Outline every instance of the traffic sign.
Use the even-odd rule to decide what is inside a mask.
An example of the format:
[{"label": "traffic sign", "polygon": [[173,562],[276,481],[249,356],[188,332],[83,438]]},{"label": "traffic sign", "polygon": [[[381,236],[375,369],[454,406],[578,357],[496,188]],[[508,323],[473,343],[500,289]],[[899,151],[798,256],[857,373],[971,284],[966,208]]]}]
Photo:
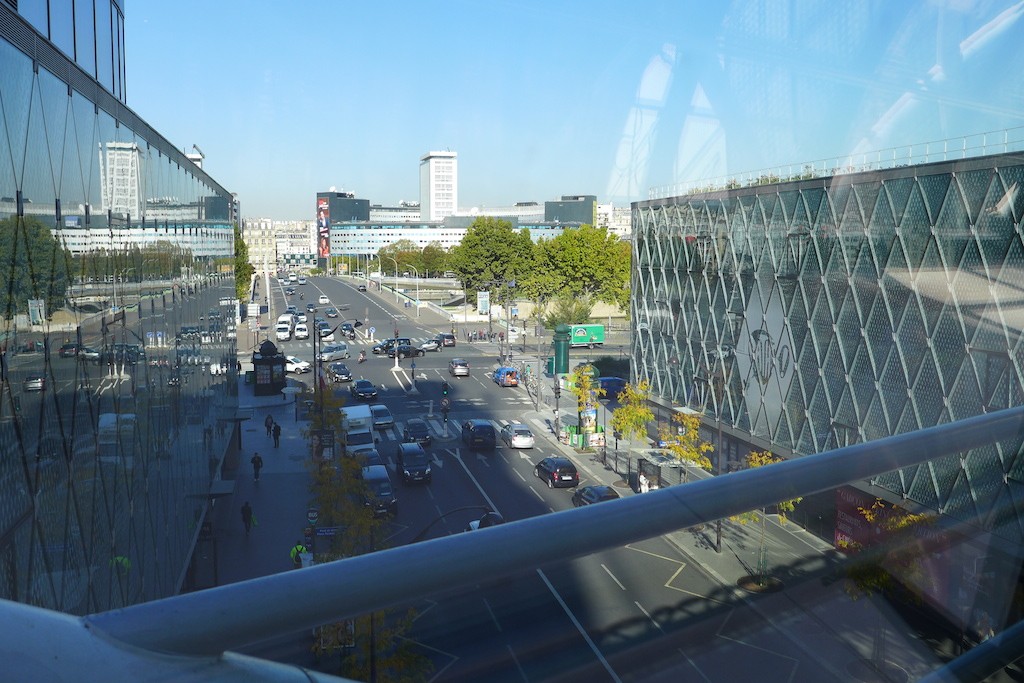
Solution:
[{"label": "traffic sign", "polygon": [[446,397],[441,399],[440,403],[441,409],[447,411],[450,407],[452,401]]},{"label": "traffic sign", "polygon": [[373,325],[369,328],[369,332],[372,337],[375,333],[376,329]]},{"label": "traffic sign", "polygon": [[318,520],[318,508],[311,507],[307,511],[307,520],[310,525],[316,525]]}]

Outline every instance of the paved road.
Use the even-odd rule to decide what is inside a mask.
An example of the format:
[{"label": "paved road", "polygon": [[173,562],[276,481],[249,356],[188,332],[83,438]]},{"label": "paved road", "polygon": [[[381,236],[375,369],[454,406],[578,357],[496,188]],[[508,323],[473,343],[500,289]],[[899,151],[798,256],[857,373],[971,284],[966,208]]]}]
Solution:
[{"label": "paved road", "polygon": [[[788,590],[762,596],[741,591],[735,583],[754,568],[760,543],[758,527],[726,522],[722,554],[712,548],[711,528],[686,530],[521,574],[496,584],[481,576],[479,582],[409,605],[418,612],[410,637],[434,663],[436,681],[641,680],[770,681],[849,680],[849,671],[870,654],[877,623],[888,622],[889,657],[915,677],[934,666],[934,657],[887,611],[873,601],[852,602],[834,575],[835,559],[828,545],[792,525],[782,526],[773,518],[766,527],[770,560]],[[409,543],[429,526],[427,537],[458,533],[487,506],[511,519],[547,514],[570,507],[571,489],[550,490],[531,474],[536,460],[555,452],[573,457],[584,481],[615,485],[622,495],[635,495],[625,483],[625,469],[616,472],[591,455],[580,455],[555,442],[548,429],[552,410],[535,411],[531,397],[522,389],[500,389],[485,377],[496,364],[497,344],[460,345],[416,360],[417,388],[413,391],[411,362],[395,373],[393,360],[376,357],[350,368],[375,382],[395,417],[396,427],[379,432],[380,448],[394,476],[394,451],[405,420],[424,416],[434,435],[435,478],[430,486],[399,487],[399,513],[389,526],[389,544]],[[260,449],[267,466],[258,484],[241,468],[231,498],[218,503],[217,532],[221,583],[289,569],[287,552],[304,525],[309,496],[304,461],[305,447],[292,405],[283,400],[242,398],[253,419],[245,426],[243,456]],[[425,314],[414,322],[382,296],[361,294],[334,280],[313,277],[307,291],[327,293],[334,302],[346,301],[377,327],[419,339],[430,337],[448,324]],[[500,447],[488,455],[468,451],[461,444],[459,422],[468,417],[490,419],[497,428],[512,420],[527,423],[538,438],[538,447],[527,453]],[[287,634],[247,649],[258,655],[313,666],[309,634]],[[449,358],[456,353],[471,360],[472,376],[454,381],[447,440],[437,405]],[[267,413],[286,426],[282,448],[274,450],[261,425]],[[251,502],[261,523],[246,539],[237,510],[245,499]],[[312,343],[286,342],[284,351],[312,360]],[[274,306],[284,308],[285,298],[275,291]]]}]

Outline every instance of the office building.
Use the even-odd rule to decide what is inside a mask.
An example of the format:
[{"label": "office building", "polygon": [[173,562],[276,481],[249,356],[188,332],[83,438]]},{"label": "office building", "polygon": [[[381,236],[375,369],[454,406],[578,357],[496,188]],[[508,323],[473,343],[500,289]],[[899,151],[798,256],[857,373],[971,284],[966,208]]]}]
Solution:
[{"label": "office building", "polygon": [[556,222],[581,225],[596,225],[597,219],[597,198],[593,195],[563,195],[560,200],[546,201],[544,208],[544,220],[550,222]]},{"label": "office building", "polygon": [[458,174],[457,153],[449,151],[430,151],[420,159],[420,220],[424,222],[435,222],[455,213],[458,207]]},{"label": "office building", "polygon": [[[1019,303],[1024,247],[1019,230],[1024,213],[1024,161],[1019,154],[1010,153],[852,173],[819,175],[764,185],[753,184],[633,203],[633,377],[650,380],[655,399],[668,411],[687,407],[702,412],[710,441],[717,443],[724,470],[739,465],[748,450],[766,450],[789,459],[950,422],[1021,404],[1024,373],[1018,359],[1024,343],[1024,320]],[[976,609],[997,615],[1010,601],[1024,556],[1024,514],[1017,502],[1022,452],[998,444],[845,487],[817,504],[823,517],[808,526],[833,529],[835,544],[868,543],[883,530],[858,513],[877,497],[909,510],[938,516],[932,556],[940,561],[917,576],[899,577],[961,628]],[[1002,577],[982,591],[964,591],[981,574]]]},{"label": "office building", "polygon": [[[170,595],[197,587],[190,559],[201,540],[218,470],[233,428],[237,405],[234,341],[226,340],[220,320],[234,319],[220,301],[234,299],[232,258],[237,199],[126,106],[123,0],[50,0],[46,2],[0,2],[0,127],[0,152],[18,162],[0,165],[0,232],[32,236],[24,245],[32,259],[5,258],[2,267],[4,309],[12,316],[0,319],[4,367],[0,430],[0,598],[75,614],[97,612]],[[206,358],[233,370],[213,377],[208,367],[186,383],[177,370]],[[198,340],[200,323],[209,342]],[[196,336],[181,334],[195,326]]]}]

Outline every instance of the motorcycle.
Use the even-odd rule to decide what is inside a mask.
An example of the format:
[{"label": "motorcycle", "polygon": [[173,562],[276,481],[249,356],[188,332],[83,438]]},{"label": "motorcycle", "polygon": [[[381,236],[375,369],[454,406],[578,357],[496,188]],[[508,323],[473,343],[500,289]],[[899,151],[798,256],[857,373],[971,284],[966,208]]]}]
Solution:
[{"label": "motorcycle", "polygon": [[365,351],[360,351],[359,357],[358,360],[359,363],[362,363],[366,361],[366,355]]},{"label": "motorcycle", "polygon": [[304,294],[301,294],[300,292],[300,300],[304,300]]}]

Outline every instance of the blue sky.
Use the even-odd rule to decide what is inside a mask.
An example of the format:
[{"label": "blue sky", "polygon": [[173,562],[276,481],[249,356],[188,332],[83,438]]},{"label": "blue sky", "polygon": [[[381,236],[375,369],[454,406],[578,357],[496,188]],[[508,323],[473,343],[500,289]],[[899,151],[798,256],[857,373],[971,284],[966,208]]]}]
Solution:
[{"label": "blue sky", "polygon": [[601,202],[646,199],[649,188],[823,159],[843,160],[864,151],[894,148],[919,154],[926,142],[1024,126],[1024,3],[1006,0],[899,2],[765,0],[701,3],[679,0],[516,2],[365,3],[318,0],[297,3],[177,0],[126,3],[127,95],[129,106],[180,149],[198,145],[206,155],[205,168],[217,181],[240,196],[244,217],[313,219],[315,194],[332,186],[385,205],[418,198],[418,159],[429,150],[450,149],[459,153],[459,206],[504,206],[519,201],[545,201],[566,194],[596,194]]}]

